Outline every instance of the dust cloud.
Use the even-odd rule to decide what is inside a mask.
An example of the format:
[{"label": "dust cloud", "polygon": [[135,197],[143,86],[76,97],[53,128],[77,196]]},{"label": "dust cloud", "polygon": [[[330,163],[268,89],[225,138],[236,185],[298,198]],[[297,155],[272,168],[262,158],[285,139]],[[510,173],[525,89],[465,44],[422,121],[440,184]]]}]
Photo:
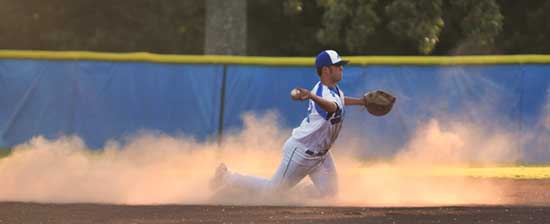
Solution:
[{"label": "dust cloud", "polygon": [[[478,164],[512,161],[520,156],[513,148],[509,136],[504,133],[494,134],[484,133],[482,128],[467,124],[457,123],[442,124],[436,120],[432,120],[418,127],[416,134],[396,156],[383,162],[368,162],[348,152],[339,152],[337,147],[333,152],[339,176],[340,193],[337,198],[327,199],[308,198],[297,191],[288,194],[289,200],[257,198],[246,193],[225,197],[224,201],[212,200],[218,196],[208,186],[218,164],[222,161],[234,172],[268,178],[274,173],[281,159],[282,147],[291,130],[277,127],[277,114],[269,113],[260,117],[244,115],[244,130],[229,135],[222,146],[212,143],[199,143],[189,138],[142,132],[126,139],[124,144],[114,141],[110,142],[101,150],[90,150],[77,136],[69,136],[53,140],[37,137],[14,148],[12,154],[0,160],[0,201],[26,201],[56,203],[85,202],[94,203],[135,204],[275,204],[349,206],[412,206],[508,203],[501,187],[488,181],[476,181],[462,177],[448,177],[429,174],[433,169],[445,165],[458,166],[473,163]],[[307,178],[296,189],[310,184]]]},{"label": "dust cloud", "polygon": [[461,174],[454,174],[443,171],[447,169],[474,166],[493,166],[499,164],[517,162],[521,157],[511,135],[504,133],[487,133],[481,128],[474,125],[461,123],[452,123],[442,126],[439,121],[433,119],[423,125],[419,126],[410,141],[391,159],[385,162],[367,163],[361,163],[348,157],[337,159],[339,166],[342,185],[341,203],[349,205],[400,206],[422,206],[488,204],[510,204],[514,201],[506,195],[506,187],[499,183],[493,183],[492,180],[466,177]]}]

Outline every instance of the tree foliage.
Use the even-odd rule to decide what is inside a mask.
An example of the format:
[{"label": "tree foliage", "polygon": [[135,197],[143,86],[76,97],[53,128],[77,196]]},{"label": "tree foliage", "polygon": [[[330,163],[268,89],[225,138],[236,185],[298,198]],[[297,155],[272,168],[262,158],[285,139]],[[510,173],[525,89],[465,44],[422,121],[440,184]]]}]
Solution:
[{"label": "tree foliage", "polygon": [[396,0],[386,6],[386,12],[390,18],[389,29],[397,36],[411,40],[417,48],[419,53],[426,54],[430,54],[439,41],[439,35],[444,26],[442,15],[442,0],[419,0],[415,1],[405,0]]},{"label": "tree foliage", "polygon": [[305,52],[313,52],[320,51],[322,48],[315,38],[315,33],[320,25],[321,13],[321,9],[317,7],[315,1],[287,0],[281,1],[263,0],[248,1],[248,54],[265,56],[272,55],[305,55]]},{"label": "tree foliage", "polygon": [[548,13],[550,9],[550,1],[520,1],[500,0],[496,2],[501,6],[504,19],[503,31],[497,37],[495,43],[496,47],[504,50],[503,53],[541,54],[546,54],[550,53],[550,24],[550,14]]},{"label": "tree foliage", "polygon": [[19,1],[15,0],[0,0],[0,13],[4,18],[0,23],[0,48],[56,50],[82,50],[123,52],[128,51],[149,51],[161,53],[202,53],[204,30],[204,6],[201,0],[165,0],[161,1],[147,0],[120,0],[111,2],[91,0],[50,0],[46,1],[34,0]]},{"label": "tree foliage", "polygon": [[458,23],[460,32],[456,34],[454,34],[457,41],[454,53],[459,54],[477,54],[486,52],[491,53],[494,47],[496,37],[501,33],[503,24],[503,15],[501,14],[499,5],[493,0],[476,1],[474,0],[464,0],[462,1],[450,1],[448,12],[449,11],[455,12],[451,15],[450,19]]},{"label": "tree foliage", "polygon": [[[247,55],[294,56],[310,56],[323,49],[332,48],[346,55],[432,55],[550,53],[550,2],[537,0],[529,1],[494,0],[316,0],[249,0],[247,4],[247,31],[246,40]],[[0,23],[0,48],[8,49],[63,50],[82,50],[115,52],[142,51],[161,53],[202,54],[205,40],[205,0],[121,0],[113,2],[89,0],[51,0],[47,1],[29,0],[0,0],[2,19]]]},{"label": "tree foliage", "polygon": [[377,25],[381,22],[373,8],[378,0],[345,0],[341,1],[331,0],[318,0],[318,4],[324,8],[322,22],[322,26],[317,32],[317,40],[322,44],[332,46],[339,48],[345,47],[349,51],[361,51],[369,44],[368,39],[375,31]]}]

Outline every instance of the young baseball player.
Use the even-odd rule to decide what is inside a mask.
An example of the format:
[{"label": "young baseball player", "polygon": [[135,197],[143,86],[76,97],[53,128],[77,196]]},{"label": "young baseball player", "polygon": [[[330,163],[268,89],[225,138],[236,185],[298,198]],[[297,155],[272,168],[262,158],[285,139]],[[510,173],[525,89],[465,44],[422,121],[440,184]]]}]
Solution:
[{"label": "young baseball player", "polygon": [[338,190],[337,174],[331,152],[331,147],[337,138],[340,131],[345,114],[344,105],[365,105],[364,99],[346,97],[337,84],[343,77],[343,66],[349,62],[342,60],[336,51],[330,50],[324,50],[316,56],[315,64],[320,81],[315,84],[311,91],[303,88],[297,88],[291,92],[293,100],[309,100],[308,115],[304,118],[299,127],[295,128],[283,147],[284,152],[282,160],[275,174],[269,179],[243,175],[229,171],[223,163],[217,168],[215,175],[211,182],[213,188],[229,185],[265,190],[283,191],[291,188],[296,185],[307,176],[311,179],[320,196],[334,196]]}]

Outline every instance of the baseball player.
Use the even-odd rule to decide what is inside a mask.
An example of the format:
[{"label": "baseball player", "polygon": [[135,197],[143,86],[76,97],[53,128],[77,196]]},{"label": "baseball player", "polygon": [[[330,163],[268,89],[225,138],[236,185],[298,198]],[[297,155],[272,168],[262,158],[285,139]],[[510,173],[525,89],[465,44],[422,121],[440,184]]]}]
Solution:
[{"label": "baseball player", "polygon": [[337,175],[331,149],[340,132],[345,114],[345,105],[359,105],[366,106],[365,99],[346,97],[337,84],[343,78],[343,66],[349,62],[341,59],[335,50],[324,50],[316,56],[315,64],[320,81],[314,85],[311,91],[303,88],[297,88],[290,94],[294,100],[309,100],[308,113],[298,128],[293,129],[292,134],[284,144],[282,160],[277,170],[271,179],[267,179],[230,172],[223,163],[216,169],[216,173],[210,184],[214,189],[223,186],[238,186],[262,190],[286,191],[296,185],[308,175],[315,187],[319,196],[335,196],[338,190]]}]

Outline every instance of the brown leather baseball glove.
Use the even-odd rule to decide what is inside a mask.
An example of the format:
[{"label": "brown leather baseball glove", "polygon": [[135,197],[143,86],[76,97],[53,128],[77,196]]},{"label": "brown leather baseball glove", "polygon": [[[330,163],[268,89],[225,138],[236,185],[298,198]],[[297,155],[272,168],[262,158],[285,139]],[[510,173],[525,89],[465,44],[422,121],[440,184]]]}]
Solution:
[{"label": "brown leather baseball glove", "polygon": [[368,112],[373,115],[377,116],[381,116],[385,115],[391,111],[394,103],[395,103],[396,99],[396,97],[392,95],[391,94],[381,90],[377,90],[375,91],[370,91],[363,95],[363,99],[365,102],[365,106]]}]

